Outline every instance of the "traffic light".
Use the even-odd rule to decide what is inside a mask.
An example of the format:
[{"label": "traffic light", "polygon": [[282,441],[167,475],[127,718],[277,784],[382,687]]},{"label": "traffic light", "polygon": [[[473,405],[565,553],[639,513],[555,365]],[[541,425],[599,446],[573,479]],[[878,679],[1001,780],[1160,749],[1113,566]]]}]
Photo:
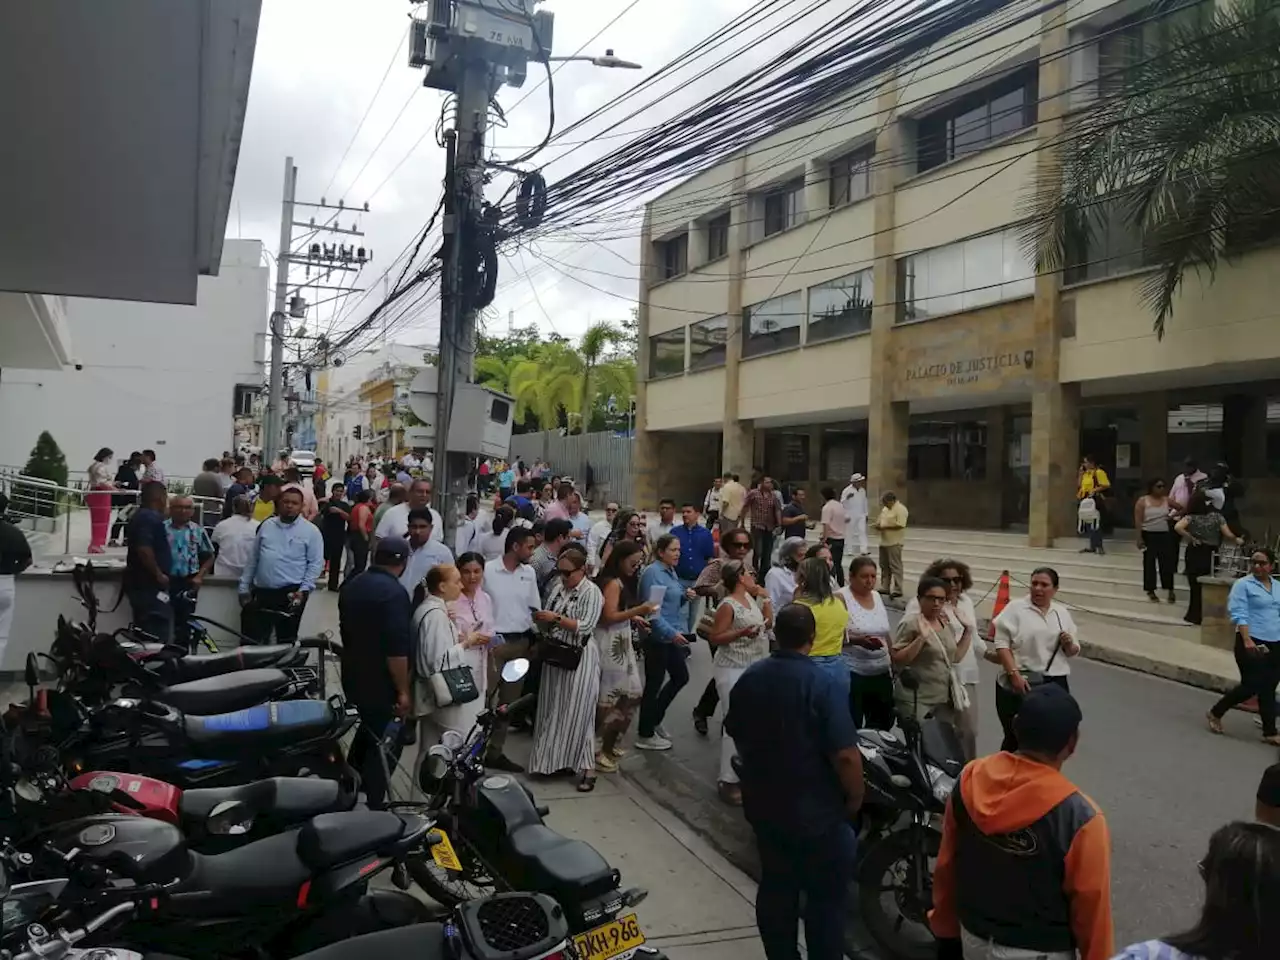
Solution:
[{"label": "traffic light", "polygon": [[357,440],[362,438],[362,425],[357,425],[353,427],[352,434],[353,438],[357,439]]}]

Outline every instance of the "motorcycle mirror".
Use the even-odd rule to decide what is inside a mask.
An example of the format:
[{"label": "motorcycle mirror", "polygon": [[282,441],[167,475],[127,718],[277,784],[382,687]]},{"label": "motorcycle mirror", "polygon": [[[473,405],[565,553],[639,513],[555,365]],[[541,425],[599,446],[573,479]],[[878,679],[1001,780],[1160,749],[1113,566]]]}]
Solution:
[{"label": "motorcycle mirror", "polygon": [[29,652],[26,657],[24,671],[26,685],[33,690],[39,683],[39,675],[38,660],[35,652]]},{"label": "motorcycle mirror", "polygon": [[452,729],[447,729],[441,736],[440,744],[454,752],[460,749],[465,743],[465,738],[463,734],[456,730]]},{"label": "motorcycle mirror", "polygon": [[517,658],[507,662],[503,667],[501,673],[501,677],[502,681],[509,683],[517,682],[523,679],[529,670],[530,664],[529,660],[525,658]]},{"label": "motorcycle mirror", "polygon": [[243,801],[229,800],[217,804],[207,817],[205,823],[206,830],[210,835],[237,836],[247,834],[253,825],[253,812]]},{"label": "motorcycle mirror", "polygon": [[453,756],[452,750],[442,744],[433,745],[428,751],[427,760],[427,769],[430,776],[434,779],[438,780],[442,779],[447,775]]},{"label": "motorcycle mirror", "polygon": [[919,690],[919,679],[914,670],[908,667],[901,670],[899,676],[899,681],[904,688],[911,691]]}]

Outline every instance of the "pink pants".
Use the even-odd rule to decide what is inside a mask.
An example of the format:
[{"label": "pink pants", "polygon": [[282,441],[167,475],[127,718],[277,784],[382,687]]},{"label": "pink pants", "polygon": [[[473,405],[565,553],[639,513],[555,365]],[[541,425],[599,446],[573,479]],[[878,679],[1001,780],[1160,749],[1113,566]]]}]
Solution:
[{"label": "pink pants", "polygon": [[91,527],[90,548],[103,548],[107,542],[110,523],[111,509],[111,494],[108,489],[96,488],[85,496],[90,513]]}]

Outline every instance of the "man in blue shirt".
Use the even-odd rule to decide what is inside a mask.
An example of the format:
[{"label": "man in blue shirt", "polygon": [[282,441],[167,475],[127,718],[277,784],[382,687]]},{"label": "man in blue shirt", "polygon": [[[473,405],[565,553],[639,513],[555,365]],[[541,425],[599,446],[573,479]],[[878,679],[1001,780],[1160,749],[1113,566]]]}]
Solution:
[{"label": "man in blue shirt", "polygon": [[[379,753],[386,729],[394,718],[406,719],[412,710],[410,667],[413,646],[410,599],[399,581],[410,555],[410,545],[400,537],[387,537],[377,542],[370,568],[345,582],[339,595],[342,677],[344,693],[359,712],[361,721],[348,756],[348,763],[359,772],[369,808],[378,809],[384,805],[387,786]],[[392,757],[387,762],[391,768],[399,757]],[[398,742],[391,745],[397,753]]]},{"label": "man in blue shirt", "polygon": [[169,592],[170,587],[171,551],[165,525],[165,515],[168,497],[164,483],[148,482],[141,486],[138,508],[128,523],[126,535],[128,547],[123,582],[124,592],[130,603],[133,625],[167,642],[172,638],[173,615]]},{"label": "man in blue shirt", "polygon": [[794,603],[784,606],[774,620],[779,650],[746,670],[731,692],[723,732],[732,739],[741,763],[744,813],[756,833],[761,869],[756,908],[758,928],[768,960],[796,960],[801,893],[805,899],[805,932],[808,956],[814,960],[842,960],[846,889],[855,869],[856,839],[848,820],[859,811],[863,796],[863,773],[855,729],[845,696],[809,658],[817,628],[810,608]]},{"label": "man in blue shirt", "polygon": [[262,520],[239,583],[239,592],[242,609],[241,629],[245,635],[259,643],[269,642],[273,627],[278,642],[292,642],[297,636],[305,604],[324,568],[324,543],[322,533],[316,525],[301,518],[303,494],[297,487],[281,491],[276,500],[276,515]]},{"label": "man in blue shirt", "polygon": [[454,562],[453,554],[445,544],[432,538],[433,530],[433,517],[430,508],[411,509],[408,515],[408,543],[411,551],[399,580],[411,598],[417,586],[422,583],[432,568],[441,564],[450,564]]},{"label": "man in blue shirt", "polygon": [[171,554],[169,590],[174,624],[173,635],[175,643],[186,648],[191,645],[189,617],[195,613],[197,595],[205,576],[212,568],[215,555],[213,545],[205,528],[194,522],[194,501],[189,496],[176,496],[171,499],[169,507],[170,517],[164,523]]},{"label": "man in blue shirt", "polygon": [[[716,546],[711,532],[699,522],[699,510],[692,502],[686,502],[681,509],[683,523],[673,527],[671,532],[681,543],[680,559],[676,569],[681,585],[685,591],[692,589],[699,576],[716,553]],[[700,605],[696,600],[687,604],[687,630],[692,632],[696,626],[696,619]]]}]

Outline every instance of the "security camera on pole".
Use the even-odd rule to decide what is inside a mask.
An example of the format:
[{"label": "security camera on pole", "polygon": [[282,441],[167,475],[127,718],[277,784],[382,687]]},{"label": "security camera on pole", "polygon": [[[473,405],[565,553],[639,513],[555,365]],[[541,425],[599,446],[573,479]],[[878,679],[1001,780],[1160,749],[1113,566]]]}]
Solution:
[{"label": "security camera on pole", "polygon": [[[446,171],[442,226],[441,329],[436,406],[437,437],[458,434],[451,427],[458,386],[472,381],[477,313],[492,301],[497,279],[496,212],[486,208],[483,193],[485,169],[484,148],[490,102],[503,84],[520,88],[525,82],[530,62],[547,65],[554,59],[581,59],[606,67],[634,68],[639,66],[614,57],[611,49],[604,57],[551,57],[554,13],[534,9],[536,0],[410,0],[427,15],[413,22],[410,37],[410,66],[427,69],[423,85],[457,95],[453,129],[445,133]],[[441,508],[447,542],[452,543],[455,529],[462,522],[469,460],[482,451],[479,437],[462,451],[450,443],[437,443],[434,459],[434,487],[445,498]],[[522,188],[519,203],[536,206],[546,200],[530,198],[530,191]],[[542,184],[536,174],[527,178],[524,185]]]}]

